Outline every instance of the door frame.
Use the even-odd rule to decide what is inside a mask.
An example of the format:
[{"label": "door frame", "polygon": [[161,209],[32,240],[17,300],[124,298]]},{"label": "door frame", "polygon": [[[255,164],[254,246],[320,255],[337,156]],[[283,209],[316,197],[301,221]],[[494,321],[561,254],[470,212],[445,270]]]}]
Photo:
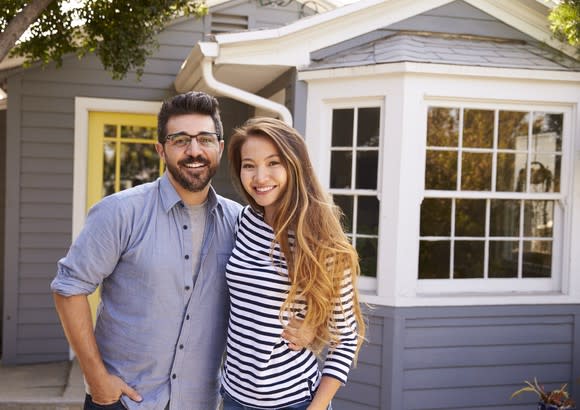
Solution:
[{"label": "door frame", "polygon": [[[148,114],[157,115],[161,106],[162,102],[97,98],[75,97],[74,138],[73,192],[72,221],[72,234],[71,243],[77,238],[84,224],[87,211],[88,178],[89,150],[89,113],[93,111],[126,114]],[[69,347],[69,359],[74,359],[74,352]]]}]

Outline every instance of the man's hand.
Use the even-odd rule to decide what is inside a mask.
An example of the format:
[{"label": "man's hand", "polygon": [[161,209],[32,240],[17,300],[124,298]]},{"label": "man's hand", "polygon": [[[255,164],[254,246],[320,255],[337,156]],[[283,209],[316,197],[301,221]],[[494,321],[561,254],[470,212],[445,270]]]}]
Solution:
[{"label": "man's hand", "polygon": [[122,395],[125,395],[134,401],[139,402],[142,400],[141,396],[132,388],[128,385],[120,378],[113,375],[108,374],[105,376],[99,378],[98,382],[91,384],[89,382],[89,387],[92,400],[95,404],[104,405],[112,404],[118,401]]},{"label": "man's hand", "polygon": [[312,343],[315,337],[315,333],[314,329],[309,327],[303,326],[303,321],[295,318],[294,317],[284,329],[282,333],[283,338],[288,341],[288,347],[292,350],[299,351],[306,347]]}]

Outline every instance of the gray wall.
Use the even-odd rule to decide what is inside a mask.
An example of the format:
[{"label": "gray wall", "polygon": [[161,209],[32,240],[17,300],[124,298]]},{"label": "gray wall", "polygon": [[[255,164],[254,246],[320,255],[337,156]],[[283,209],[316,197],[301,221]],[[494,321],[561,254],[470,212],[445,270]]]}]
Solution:
[{"label": "gray wall", "polygon": [[[140,83],[132,73],[124,80],[114,82],[95,57],[91,56],[79,61],[73,56],[64,60],[63,67],[44,69],[34,68],[13,73],[7,78],[10,103],[7,119],[7,175],[1,180],[6,181],[6,235],[10,240],[5,242],[4,285],[5,309],[3,316],[3,364],[32,363],[67,359],[69,348],[54,310],[49,285],[55,273],[56,261],[65,254],[70,244],[72,227],[74,100],[75,96],[160,101],[174,94],[173,82],[182,64],[196,42],[212,31],[212,14],[201,20],[186,20],[169,26],[159,37],[160,49],[148,60]],[[269,27],[276,26],[295,20],[301,15],[301,7],[294,2],[287,7],[259,7],[257,3],[245,0],[231,2],[215,7],[223,23],[229,15],[236,15],[238,21],[246,21],[250,29],[265,24]],[[250,108],[234,101],[222,100],[223,114],[227,132],[247,118]],[[222,169],[215,182],[218,190],[226,195],[233,194],[226,171],[227,164],[222,160]]]},{"label": "gray wall", "polygon": [[413,410],[454,409],[487,410],[494,409],[527,410],[535,408],[535,396],[531,394],[510,400],[511,393],[523,386],[523,380],[531,380],[535,377],[549,389],[568,383],[575,398],[580,397],[580,338],[580,305],[557,305],[553,306],[512,306],[408,308],[371,307],[369,317],[370,329],[367,343],[361,351],[358,367],[352,370],[348,384],[340,390],[333,404],[334,410]]},{"label": "gray wall", "polygon": [[411,30],[459,34],[468,34],[489,37],[505,38],[525,40],[530,40],[530,37],[480,10],[475,7],[459,0],[453,2],[407,19],[387,27],[390,30]]},{"label": "gray wall", "polygon": [[[5,232],[4,228],[5,212],[5,192],[6,170],[6,110],[0,109],[0,340],[2,340],[2,331],[4,292],[4,236]],[[0,344],[0,359],[2,356],[2,349]]]}]

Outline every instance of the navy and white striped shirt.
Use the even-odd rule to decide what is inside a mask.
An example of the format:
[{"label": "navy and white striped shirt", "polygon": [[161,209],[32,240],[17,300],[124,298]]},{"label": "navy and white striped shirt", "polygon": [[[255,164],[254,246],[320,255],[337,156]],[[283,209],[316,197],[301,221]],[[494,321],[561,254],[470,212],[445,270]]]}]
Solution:
[{"label": "navy and white striped shirt", "polygon": [[[222,380],[223,387],[229,395],[244,405],[261,408],[278,408],[311,399],[320,381],[321,374],[333,377],[345,384],[357,346],[356,322],[354,317],[352,296],[353,290],[348,272],[346,272],[340,299],[335,302],[334,317],[338,334],[338,343],[329,349],[325,359],[322,373],[318,368],[317,358],[311,350],[291,351],[281,336],[283,327],[280,321],[280,311],[290,287],[286,263],[278,245],[273,248],[274,232],[261,215],[247,207],[242,210],[237,222],[237,235],[234,249],[226,268],[226,276],[230,297],[230,312],[225,362]],[[294,306],[299,310],[306,310],[306,305]],[[284,314],[283,321],[288,319]]]}]

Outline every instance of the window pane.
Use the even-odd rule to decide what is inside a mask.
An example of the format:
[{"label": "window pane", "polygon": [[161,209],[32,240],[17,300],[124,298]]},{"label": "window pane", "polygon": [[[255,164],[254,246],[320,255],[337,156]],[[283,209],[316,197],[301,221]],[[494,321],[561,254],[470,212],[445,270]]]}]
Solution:
[{"label": "window pane", "polygon": [[526,177],[527,155],[525,154],[498,153],[497,162],[496,191],[505,192],[525,192]]},{"label": "window pane", "polygon": [[115,192],[116,161],[116,144],[113,142],[104,142],[103,159],[103,197],[111,194]]},{"label": "window pane", "polygon": [[371,108],[363,108],[359,109],[358,116],[357,146],[370,146],[377,147],[379,144],[380,120],[380,107],[373,107]]},{"label": "window pane", "polygon": [[499,111],[499,118],[498,143],[498,148],[503,149],[522,150],[527,151],[528,148],[527,144],[529,123],[529,113],[524,112],[504,111]]},{"label": "window pane", "polygon": [[358,199],[357,226],[357,234],[361,234],[378,235],[378,228],[379,202],[378,198],[371,196],[360,196]]},{"label": "window pane", "polygon": [[336,205],[341,208],[344,215],[343,220],[343,226],[345,230],[349,234],[353,232],[353,203],[354,201],[352,196],[340,195],[333,195],[333,199]]},{"label": "window pane", "polygon": [[331,163],[330,186],[332,188],[350,189],[351,187],[352,152],[334,151],[331,155]]},{"label": "window pane", "polygon": [[154,140],[156,139],[156,129],[152,127],[131,126],[121,125],[121,138],[138,138]]},{"label": "window pane", "polygon": [[117,129],[116,125],[106,124],[104,126],[104,137],[112,138],[116,137]]},{"label": "window pane", "polygon": [[450,241],[420,241],[419,258],[419,279],[449,279],[450,253]]},{"label": "window pane", "polygon": [[458,147],[459,109],[455,108],[448,108],[430,107],[428,113],[427,136],[427,146],[450,147]]},{"label": "window pane", "polygon": [[377,189],[378,167],[378,158],[379,154],[378,151],[359,151],[356,155],[356,159],[357,163],[356,168],[356,189],[370,189],[375,190]]},{"label": "window pane", "polygon": [[490,231],[490,235],[496,237],[519,237],[520,215],[520,200],[491,200],[491,207],[490,218],[491,222]]},{"label": "window pane", "polygon": [[450,236],[451,226],[451,199],[425,198],[421,205],[420,236]]},{"label": "window pane", "polygon": [[529,237],[552,237],[554,206],[554,201],[548,201],[539,200],[535,201],[524,201],[524,236]]},{"label": "window pane", "polygon": [[378,240],[375,238],[357,238],[356,243],[356,248],[359,255],[360,261],[361,274],[364,276],[376,277],[377,257],[377,244]]},{"label": "window pane", "polygon": [[454,278],[460,279],[473,278],[483,278],[484,250],[484,241],[455,241],[454,258]]},{"label": "window pane", "polygon": [[121,189],[124,189],[139,185],[146,182],[150,182],[159,177],[159,160],[153,144],[133,144],[123,143],[121,146]]},{"label": "window pane", "polygon": [[531,169],[530,174],[530,192],[560,192],[560,179],[561,155],[546,154],[533,154],[533,158],[530,165]]},{"label": "window pane", "polygon": [[334,109],[332,117],[332,146],[339,147],[353,147],[353,135],[354,113],[354,109]]},{"label": "window pane", "polygon": [[524,241],[524,247],[522,273],[523,278],[547,278],[551,277],[552,249],[552,241],[544,241],[534,240],[532,241]]},{"label": "window pane", "polygon": [[487,154],[463,152],[462,157],[462,167],[461,188],[462,190],[483,191],[491,191],[492,153]]},{"label": "window pane", "polygon": [[486,200],[457,199],[456,202],[456,209],[455,232],[456,236],[468,236],[477,237],[484,236],[485,232],[485,224]]},{"label": "window pane", "polygon": [[562,136],[563,114],[555,114],[539,112],[534,113],[534,118],[532,136],[532,151],[537,152],[561,152]]},{"label": "window pane", "polygon": [[516,278],[518,274],[518,241],[490,241],[489,246],[489,257],[488,278]]},{"label": "window pane", "polygon": [[493,144],[494,115],[494,111],[467,109],[464,112],[464,120],[463,143],[463,147],[482,148],[492,148]]},{"label": "window pane", "polygon": [[427,150],[426,156],[425,189],[440,190],[456,190],[457,166],[457,151],[435,151]]}]

